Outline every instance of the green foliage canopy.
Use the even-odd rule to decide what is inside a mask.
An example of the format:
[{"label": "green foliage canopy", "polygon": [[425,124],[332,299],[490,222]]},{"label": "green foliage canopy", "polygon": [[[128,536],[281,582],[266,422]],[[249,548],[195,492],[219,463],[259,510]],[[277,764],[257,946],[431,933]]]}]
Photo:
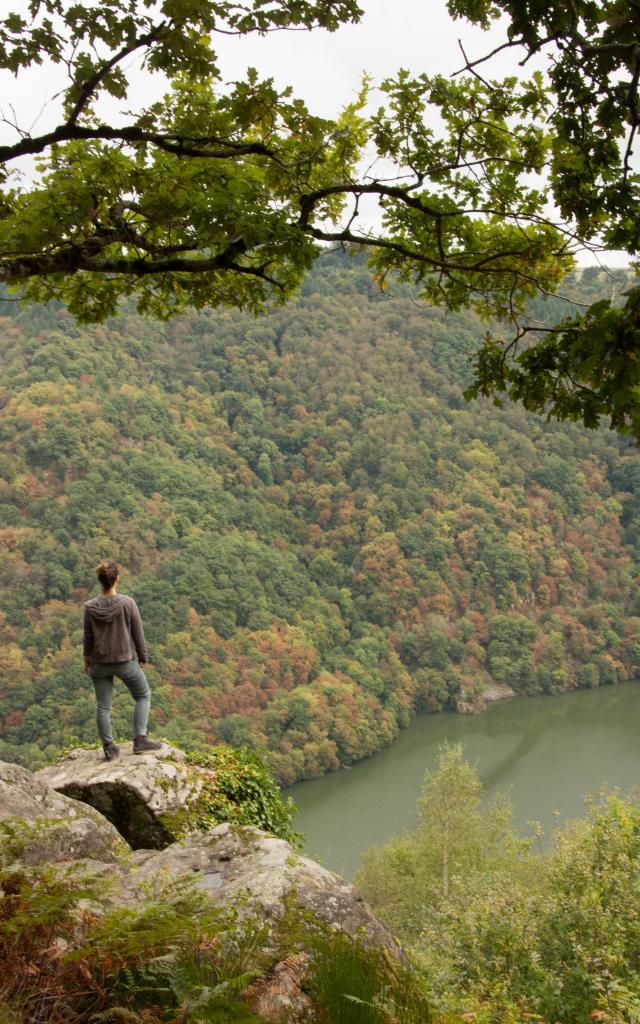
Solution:
[{"label": "green foliage canopy", "polygon": [[[476,357],[476,376],[468,395],[506,393],[531,408],[594,425],[605,415],[617,429],[638,433],[637,291],[632,290],[622,308],[607,300],[559,324],[531,322],[525,304],[537,291],[552,291],[570,267],[578,246],[616,248],[637,254],[639,181],[632,154],[640,116],[635,12],[621,0],[561,2],[449,0],[450,14],[485,26],[506,14],[506,48],[517,50],[523,72],[500,80],[485,78],[484,58],[471,61],[453,78],[401,71],[381,85],[386,104],[370,117],[363,113],[366,91],[332,120],[315,117],[301,101],[251,71],[245,81],[224,85],[215,45],[220,33],[243,35],[302,27],[334,29],[363,15],[355,0],[334,3],[253,1],[247,5],[161,0],[143,4],[115,0],[96,11],[62,0],[31,4],[29,19],[13,12],[0,21],[0,70],[23,79],[33,65],[65,63],[69,72],[56,125],[37,136],[16,125],[19,140],[0,147],[0,280],[19,287],[27,300],[61,296],[78,318],[95,322],[114,312],[121,297],[135,294],[139,309],[164,318],[191,306],[227,304],[257,311],[292,294],[324,241],[369,249],[379,281],[394,272],[419,284],[423,297],[455,309],[471,305],[511,323],[514,335],[503,342],[489,336]],[[134,57],[168,81],[165,98],[125,114],[106,116],[102,98],[132,103],[125,66]],[[358,205],[365,195],[378,199],[382,219],[380,232],[357,231]],[[372,141],[385,169],[362,175],[358,164],[366,143]],[[35,159],[37,174],[26,185],[13,175],[21,157]],[[547,59],[548,75],[529,69],[529,58]]]},{"label": "green foliage canopy", "polygon": [[[80,319],[99,320],[115,310],[120,297],[135,292],[140,309],[164,318],[188,306],[230,304],[258,310],[266,297],[290,292],[315,256],[315,246],[299,226],[298,196],[348,175],[364,136],[353,106],[332,123],[312,116],[301,102],[251,71],[246,81],[224,88],[211,40],[218,34],[264,33],[277,29],[321,26],[330,30],[360,15],[354,0],[335,3],[281,2],[269,6],[257,0],[247,6],[178,0],[149,3],[114,1],[97,9],[58,0],[31,4],[29,20],[14,12],[0,22],[0,69],[21,77],[35,64],[67,64],[68,78],[56,127],[38,136],[22,132],[18,142],[0,147],[2,202],[0,210],[0,280],[24,283],[23,294],[30,299],[61,295]],[[146,71],[168,79],[166,96],[149,106],[105,122],[100,101],[105,96],[130,103],[132,88],[124,68],[134,57],[142,59]],[[33,185],[22,188],[10,169],[24,156],[36,159],[37,174]],[[334,219],[341,205],[340,196],[318,198],[318,216]]]},{"label": "green foliage canopy", "polygon": [[[549,189],[566,227],[582,243],[622,250],[637,258],[640,241],[640,176],[634,152],[640,120],[640,61],[636,5],[617,0],[538,3],[534,0],[511,0],[495,3],[484,0],[450,0],[449,9],[455,16],[467,18],[485,26],[493,19],[507,14],[507,37],[500,49],[515,49],[523,67],[530,58],[544,56],[550,86],[547,96],[545,136],[549,145],[544,161]],[[559,323],[520,321],[514,338],[504,345],[490,337],[478,356],[472,395],[506,393],[530,409],[547,410],[561,418],[580,420],[591,427],[607,416],[614,428],[640,436],[639,392],[640,376],[638,369],[640,290],[636,285],[627,291],[624,302],[601,300],[583,312],[563,318]],[[482,61],[467,64],[467,70],[480,75]]]},{"label": "green foliage canopy", "polygon": [[[118,298],[135,292],[140,309],[165,317],[189,305],[230,304],[257,310],[269,299],[290,295],[324,240],[375,247],[380,275],[395,267],[422,282],[425,294],[456,307],[474,301],[500,312],[539,285],[551,287],[570,263],[563,256],[563,239],[542,215],[544,196],[521,180],[544,161],[545,133],[534,121],[544,111],[544,91],[540,77],[520,87],[514,79],[505,83],[498,102],[495,89],[470,76],[458,82],[424,76],[413,82],[404,72],[383,86],[388,106],[370,121],[360,113],[366,92],[331,122],[312,116],[302,102],[251,71],[246,81],[223,86],[214,45],[218,33],[250,34],[303,26],[333,28],[362,14],[353,0],[333,4],[254,2],[240,9],[228,4],[162,2],[132,5],[116,0],[97,14],[59,0],[33,5],[31,21],[12,13],[0,23],[0,68],[20,76],[34,64],[66,62],[70,74],[57,126],[37,137],[23,131],[18,142],[0,147],[6,187],[0,223],[0,280],[22,283],[27,299],[62,295],[79,318],[98,321],[115,310]],[[104,93],[120,101],[129,100],[131,88],[122,65],[136,54],[150,73],[164,72],[170,82],[166,97],[146,108],[105,121],[100,100]],[[356,177],[363,145],[372,136],[380,155],[398,165],[398,182]],[[362,236],[353,227],[359,201],[365,193],[379,198],[384,215],[384,236]],[[38,175],[33,186],[16,187],[9,169],[24,155],[37,159]],[[442,131],[434,132],[422,122],[426,111],[442,120]]]}]

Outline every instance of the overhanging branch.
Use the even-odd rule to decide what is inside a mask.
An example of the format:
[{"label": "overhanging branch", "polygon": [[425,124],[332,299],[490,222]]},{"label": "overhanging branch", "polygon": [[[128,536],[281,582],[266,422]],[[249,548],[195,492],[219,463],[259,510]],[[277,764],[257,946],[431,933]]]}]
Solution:
[{"label": "overhanging branch", "polygon": [[27,137],[10,146],[0,146],[0,165],[23,156],[38,154],[56,144],[77,141],[120,141],[132,143],[148,143],[175,155],[189,157],[199,157],[211,159],[226,159],[252,155],[261,155],[277,160],[277,152],[261,142],[240,142],[212,137],[197,138],[148,131],[136,126],[126,126],[115,128],[105,125],[86,127],[66,122],[50,132],[37,137]]}]

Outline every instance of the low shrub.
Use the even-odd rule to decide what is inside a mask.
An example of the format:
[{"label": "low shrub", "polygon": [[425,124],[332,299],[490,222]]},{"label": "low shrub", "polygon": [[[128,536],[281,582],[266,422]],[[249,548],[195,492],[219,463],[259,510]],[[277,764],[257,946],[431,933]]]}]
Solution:
[{"label": "low shrub", "polygon": [[243,825],[254,825],[297,846],[301,844],[301,836],[293,830],[292,822],[297,808],[290,798],[284,798],[268,766],[259,754],[248,748],[236,749],[224,746],[218,746],[205,751],[188,751],[186,762],[209,774],[209,779],[198,799],[188,810],[184,825],[190,829],[207,830],[216,824],[224,822]]}]

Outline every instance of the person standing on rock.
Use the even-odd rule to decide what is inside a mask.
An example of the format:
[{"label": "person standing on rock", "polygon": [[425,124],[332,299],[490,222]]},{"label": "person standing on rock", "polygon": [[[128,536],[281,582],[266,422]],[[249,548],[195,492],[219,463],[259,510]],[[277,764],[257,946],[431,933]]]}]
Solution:
[{"label": "person standing on rock", "polygon": [[116,593],[120,579],[118,563],[104,560],[95,569],[103,594],[84,603],[84,671],[92,677],[96,696],[96,716],[98,732],[102,741],[106,760],[111,761],[118,756],[120,749],[113,741],[110,717],[112,702],[114,676],[120,678],[126,685],[135,701],[133,716],[133,754],[160,749],[162,744],[148,739],[147,728],[150,706],[150,689],[143,668],[149,662],[140,614],[134,598]]}]

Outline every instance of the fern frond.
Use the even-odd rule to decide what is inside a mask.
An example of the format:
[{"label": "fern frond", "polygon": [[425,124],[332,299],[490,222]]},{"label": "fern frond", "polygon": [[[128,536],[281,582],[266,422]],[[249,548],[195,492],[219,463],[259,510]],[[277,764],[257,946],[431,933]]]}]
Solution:
[{"label": "fern frond", "polygon": [[115,1006],[103,1011],[92,1014],[89,1020],[91,1024],[113,1024],[113,1022],[125,1022],[125,1024],[149,1024],[149,1018],[147,1014],[143,1013],[142,1014],[123,1006]]}]

